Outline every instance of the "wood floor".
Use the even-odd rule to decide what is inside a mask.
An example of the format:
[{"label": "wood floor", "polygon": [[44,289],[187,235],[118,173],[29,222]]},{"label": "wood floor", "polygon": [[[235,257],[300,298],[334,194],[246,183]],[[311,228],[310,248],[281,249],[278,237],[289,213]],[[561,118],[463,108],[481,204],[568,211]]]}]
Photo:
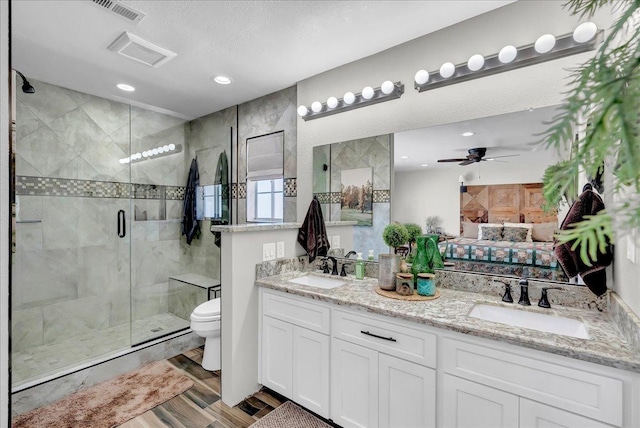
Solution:
[{"label": "wood floor", "polygon": [[210,372],[203,369],[200,364],[202,359],[202,348],[197,348],[167,360],[182,372],[194,382],[194,386],[190,389],[168,401],[121,425],[122,428],[160,428],[164,427],[183,428],[234,428],[247,427],[283,403],[289,400],[267,389],[261,390],[234,407],[227,406],[220,400],[221,382],[220,372]]}]

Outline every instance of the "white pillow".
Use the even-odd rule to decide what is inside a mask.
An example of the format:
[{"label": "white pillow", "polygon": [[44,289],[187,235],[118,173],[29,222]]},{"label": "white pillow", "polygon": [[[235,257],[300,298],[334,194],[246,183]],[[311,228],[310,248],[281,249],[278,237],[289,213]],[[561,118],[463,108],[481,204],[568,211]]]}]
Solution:
[{"label": "white pillow", "polygon": [[532,232],[533,224],[529,223],[513,223],[505,222],[503,227],[511,227],[526,228],[528,229],[526,238],[526,242],[533,242],[532,236]]},{"label": "white pillow", "polygon": [[478,227],[478,240],[482,240],[483,238],[483,228],[486,227],[503,227],[503,224],[499,223],[480,223]]}]

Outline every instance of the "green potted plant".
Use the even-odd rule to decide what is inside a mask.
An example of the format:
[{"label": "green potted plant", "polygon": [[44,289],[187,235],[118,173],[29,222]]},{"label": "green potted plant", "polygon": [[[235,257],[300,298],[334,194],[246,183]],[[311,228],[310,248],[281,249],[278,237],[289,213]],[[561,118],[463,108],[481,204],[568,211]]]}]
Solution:
[{"label": "green potted plant", "polygon": [[383,240],[388,246],[394,248],[394,254],[379,254],[378,263],[379,270],[378,281],[379,286],[384,290],[395,290],[395,278],[400,269],[401,258],[398,254],[398,248],[406,243],[409,237],[406,229],[401,223],[391,223],[383,230]]}]

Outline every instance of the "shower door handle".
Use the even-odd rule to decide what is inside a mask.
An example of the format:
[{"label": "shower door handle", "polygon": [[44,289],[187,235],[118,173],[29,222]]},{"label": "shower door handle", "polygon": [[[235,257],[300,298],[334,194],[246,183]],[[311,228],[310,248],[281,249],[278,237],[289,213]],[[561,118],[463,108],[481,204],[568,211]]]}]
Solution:
[{"label": "shower door handle", "polygon": [[123,210],[119,210],[117,215],[118,225],[118,235],[121,239],[122,238],[126,236],[126,226],[125,211]]}]

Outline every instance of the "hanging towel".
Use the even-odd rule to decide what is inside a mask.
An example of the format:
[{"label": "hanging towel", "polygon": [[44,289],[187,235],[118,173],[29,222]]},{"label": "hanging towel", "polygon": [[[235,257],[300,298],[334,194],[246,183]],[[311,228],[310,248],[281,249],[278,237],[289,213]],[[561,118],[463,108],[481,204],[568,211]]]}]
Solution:
[{"label": "hanging towel", "polygon": [[196,188],[199,184],[199,175],[197,163],[197,157],[192,160],[188,176],[183,205],[182,231],[182,235],[186,235],[186,242],[190,245],[193,239],[200,237],[200,230],[196,210]]},{"label": "hanging towel", "polygon": [[[598,251],[596,260],[591,261],[592,266],[585,265],[580,256],[580,246],[574,252],[571,248],[575,241],[570,241],[563,244],[556,244],[554,251],[555,255],[567,276],[574,277],[579,274],[585,283],[592,292],[598,296],[604,294],[607,290],[605,267],[612,263],[613,255],[612,247],[608,241],[605,254]],[[588,189],[581,194],[571,207],[561,226],[561,230],[566,230],[573,224],[584,220],[584,215],[594,215],[605,208],[604,203],[599,195],[590,189]]]},{"label": "hanging towel", "polygon": [[315,196],[311,203],[302,226],[299,230],[297,241],[307,253],[309,257],[309,262],[313,262],[317,256],[326,256],[330,247],[327,234],[320,203]]},{"label": "hanging towel", "polygon": [[222,224],[229,224],[229,194],[230,196],[228,181],[228,163],[226,151],[223,151],[220,155],[218,160],[214,183],[217,185],[221,185],[222,205],[221,214]]}]

